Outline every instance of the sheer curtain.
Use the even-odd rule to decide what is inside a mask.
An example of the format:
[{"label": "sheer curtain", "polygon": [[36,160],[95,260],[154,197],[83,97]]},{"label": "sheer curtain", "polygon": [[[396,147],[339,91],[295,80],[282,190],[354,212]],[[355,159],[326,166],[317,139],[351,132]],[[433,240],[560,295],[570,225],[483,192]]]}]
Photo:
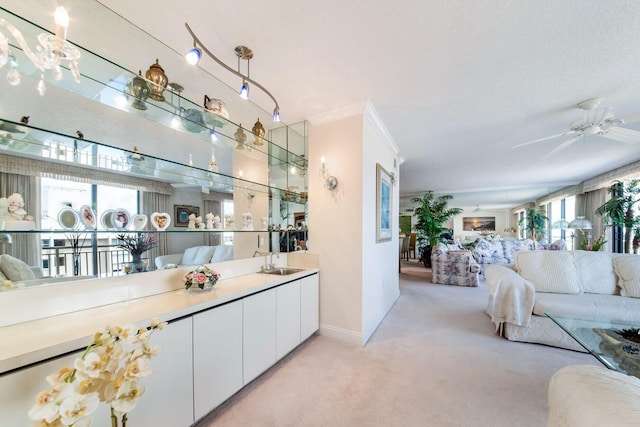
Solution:
[{"label": "sheer curtain", "polygon": [[[217,200],[212,200],[204,199],[204,212],[203,216],[209,213],[213,213],[213,215],[217,215],[222,218],[221,205],[222,205],[221,201]],[[221,245],[221,233],[205,233],[204,244],[210,246],[217,245]]]},{"label": "sheer curtain", "polygon": [[[29,215],[33,216],[36,223],[36,230],[38,227],[41,207],[38,188],[38,179],[34,176],[29,176],[10,173],[0,172],[0,197],[7,197],[14,193],[20,194],[23,198],[25,203],[25,209]],[[12,236],[12,243],[8,243],[4,245],[4,252],[15,257],[20,259],[31,266],[41,266],[41,253],[38,234],[14,233]]]},{"label": "sheer curtain", "polygon": [[[596,214],[595,212],[598,207],[605,203],[607,196],[607,188],[601,188],[596,190],[590,191],[576,196],[576,216],[583,216],[591,222],[593,227],[591,230],[586,230],[584,234],[590,234],[593,239],[597,239],[600,235],[605,234],[605,239],[608,242],[605,248],[606,252],[611,250],[610,241],[611,243],[610,229],[605,230],[602,216]],[[577,233],[576,236],[576,248],[578,248],[580,243],[584,237]]]},{"label": "sheer curtain", "polygon": [[[169,212],[169,195],[155,192],[149,192],[146,191],[142,192],[141,209],[142,212],[148,212],[149,221],[152,212]],[[149,264],[148,267],[149,270],[155,270],[155,258],[158,256],[167,254],[168,242],[168,237],[167,233],[155,233],[155,237],[158,243],[157,247],[148,251]],[[149,223],[148,227],[152,227]]]}]

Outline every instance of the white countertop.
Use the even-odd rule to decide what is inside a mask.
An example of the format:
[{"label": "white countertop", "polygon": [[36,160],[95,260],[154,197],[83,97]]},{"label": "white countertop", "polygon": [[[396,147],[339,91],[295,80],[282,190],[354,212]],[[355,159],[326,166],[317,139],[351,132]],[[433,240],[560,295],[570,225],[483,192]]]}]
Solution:
[{"label": "white countertop", "polygon": [[163,321],[172,320],[288,282],[319,272],[318,268],[309,268],[300,272],[284,276],[252,273],[218,281],[210,292],[189,293],[182,289],[157,294],[36,320],[0,327],[0,374],[65,353],[85,348],[90,343],[94,333],[110,325],[135,324],[140,327],[145,326],[155,317]]}]

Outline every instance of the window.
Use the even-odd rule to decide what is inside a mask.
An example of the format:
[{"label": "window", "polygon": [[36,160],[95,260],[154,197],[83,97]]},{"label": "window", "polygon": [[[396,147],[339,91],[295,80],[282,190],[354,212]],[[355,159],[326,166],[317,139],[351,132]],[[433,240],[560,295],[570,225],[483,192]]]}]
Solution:
[{"label": "window", "polygon": [[125,209],[132,215],[138,212],[138,192],[135,190],[49,178],[41,178],[42,223],[40,228],[59,232],[41,233],[42,255],[42,266],[46,275],[59,276],[85,275],[90,276],[107,276],[120,273],[120,265],[128,260],[126,254],[114,247],[117,232],[93,234],[84,233],[84,227],[80,225],[76,230],[60,233],[63,228],[58,221],[58,214],[63,208],[70,207],[77,211],[84,205],[95,207],[98,230],[104,230],[100,216],[112,209]]}]

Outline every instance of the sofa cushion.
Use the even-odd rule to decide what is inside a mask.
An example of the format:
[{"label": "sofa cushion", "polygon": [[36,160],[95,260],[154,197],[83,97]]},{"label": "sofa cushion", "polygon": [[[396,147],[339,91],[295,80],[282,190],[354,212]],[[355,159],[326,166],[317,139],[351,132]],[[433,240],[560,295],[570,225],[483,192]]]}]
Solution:
[{"label": "sofa cushion", "polygon": [[479,239],[474,249],[478,252],[477,253],[484,257],[490,257],[494,254],[495,250],[495,249],[491,243],[483,239]]},{"label": "sofa cushion", "polygon": [[219,245],[214,247],[215,249],[210,261],[212,263],[231,260],[233,259],[233,246],[229,245]]},{"label": "sofa cushion", "polygon": [[573,252],[575,265],[580,278],[583,292],[601,294],[617,294],[616,276],[614,272],[611,254],[606,252],[577,250]]},{"label": "sofa cushion", "polygon": [[515,252],[526,250],[530,250],[529,246],[528,241],[514,240],[506,240],[502,242],[504,254],[504,257],[508,259],[513,260]]},{"label": "sofa cushion", "polygon": [[196,265],[205,264],[209,263],[213,255],[215,250],[215,246],[197,246],[195,247],[187,248],[184,253],[182,258],[181,265]]},{"label": "sofa cushion", "polygon": [[581,292],[580,279],[574,263],[572,253],[563,251],[523,251],[515,253],[515,257],[516,271],[524,278],[532,282],[536,292],[545,292],[558,293],[577,294]]},{"label": "sofa cushion", "polygon": [[613,258],[613,262],[614,270],[618,278],[618,286],[621,288],[620,295],[629,297],[640,298],[640,256],[634,255],[621,255]]},{"label": "sofa cushion", "polygon": [[6,278],[12,281],[32,280],[36,279],[35,275],[30,267],[25,263],[19,259],[7,254],[2,254],[0,257],[0,269]]},{"label": "sofa cushion", "polygon": [[579,294],[536,293],[533,314],[544,317],[547,312],[556,315],[590,319],[613,319],[635,323],[640,322],[640,299],[628,298],[624,298],[618,295],[588,294],[589,293]]}]

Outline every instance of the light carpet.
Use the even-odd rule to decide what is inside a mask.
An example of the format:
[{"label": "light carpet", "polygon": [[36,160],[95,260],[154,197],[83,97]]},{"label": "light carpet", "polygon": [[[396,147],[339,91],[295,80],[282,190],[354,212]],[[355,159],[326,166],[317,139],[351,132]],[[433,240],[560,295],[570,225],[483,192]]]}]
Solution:
[{"label": "light carpet", "polygon": [[251,426],[523,426],[545,427],[548,412],[547,388],[550,377],[562,367],[573,364],[599,364],[591,355],[541,345],[510,342],[495,335],[494,328],[484,310],[487,300],[487,290],[483,283],[476,288],[429,284],[430,271],[413,263],[403,262],[400,277],[400,297],[365,347],[351,345],[317,335],[312,337],[276,365],[198,423],[196,427]]}]

